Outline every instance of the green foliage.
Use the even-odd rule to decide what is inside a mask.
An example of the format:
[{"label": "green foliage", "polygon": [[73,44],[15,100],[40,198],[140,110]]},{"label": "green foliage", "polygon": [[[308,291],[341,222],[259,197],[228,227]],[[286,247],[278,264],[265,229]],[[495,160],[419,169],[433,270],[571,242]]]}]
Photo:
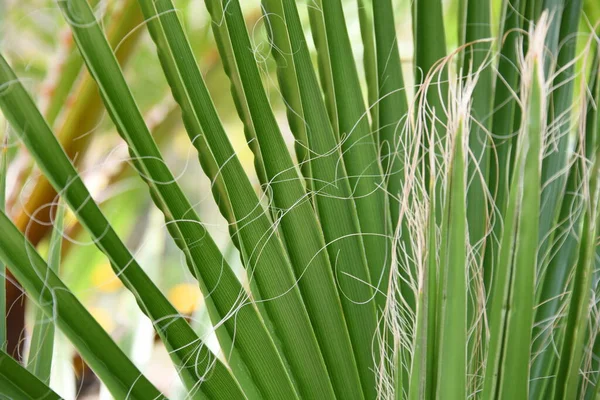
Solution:
[{"label": "green foliage", "polygon": [[[54,324],[52,319],[48,318],[41,309],[36,309],[35,324],[31,337],[31,342],[28,355],[28,361],[27,366],[30,371],[43,382],[48,384],[50,380],[54,340]],[[47,265],[53,272],[58,273],[61,260],[61,253],[64,224],[64,210],[59,204],[50,241],[50,247]]]},{"label": "green foliage", "polygon": [[42,382],[29,372],[9,355],[2,351],[0,353],[0,391],[3,395],[13,399],[26,398],[60,399],[60,397]]},{"label": "green foliage", "polygon": [[[455,24],[459,29],[457,50],[448,46],[442,0],[412,1],[413,62],[399,45],[403,32],[397,29],[405,20],[391,0],[358,0],[356,4],[363,63],[355,61],[347,4],[339,0],[309,1],[308,7],[293,0],[262,0],[264,28],[276,69],[278,93],[285,106],[286,127],[278,121],[279,111],[272,96],[240,0],[205,0],[208,18],[237,113],[254,158],[254,173],[248,174],[222,116],[192,38],[171,0],[138,0],[139,5],[126,6],[123,16],[134,21],[141,11],[166,82],[221,213],[249,283],[240,282],[230,251],[222,253],[216,237],[173,171],[122,70],[111,39],[98,19],[91,1],[63,0],[58,2],[79,52],[70,52],[57,94],[50,100],[45,118],[5,57],[0,55],[0,108],[14,135],[19,138],[53,187],[84,228],[155,329],[181,379],[186,398],[211,399],[547,399],[598,398],[600,349],[597,268],[600,179],[600,72],[597,33],[577,35],[586,20],[581,10],[596,10],[582,1],[503,0],[500,21],[493,21],[494,1],[460,0]],[[130,162],[164,219],[165,226],[202,293],[206,326],[185,319],[148,275],[110,222],[51,129],[84,64],[95,83],[109,116],[129,152]],[[58,398],[50,376],[55,328],[60,329],[115,398],[166,398],[115,342],[65,284],[60,273],[64,213],[57,215],[47,263],[4,211],[7,152],[3,151],[0,167],[0,261],[6,264],[37,306],[26,370],[4,352],[0,354],[0,395],[11,398]],[[0,344],[4,342],[5,316],[2,312]],[[286,143],[288,126],[295,145]],[[219,343],[211,347],[209,329]]]}]

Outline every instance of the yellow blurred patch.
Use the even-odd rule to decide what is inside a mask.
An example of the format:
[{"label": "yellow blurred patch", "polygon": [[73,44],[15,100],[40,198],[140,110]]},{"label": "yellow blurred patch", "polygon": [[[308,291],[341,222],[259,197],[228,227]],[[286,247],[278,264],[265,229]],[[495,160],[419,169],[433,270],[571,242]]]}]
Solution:
[{"label": "yellow blurred patch", "polygon": [[106,332],[110,333],[115,327],[115,323],[110,313],[106,310],[102,308],[94,307],[88,307],[88,311]]},{"label": "yellow blurred patch", "polygon": [[197,284],[187,283],[183,283],[174,286],[169,290],[168,297],[170,301],[178,311],[183,314],[191,314],[202,300],[201,294]]},{"label": "yellow blurred patch", "polygon": [[230,140],[232,141],[232,145],[242,165],[245,170],[252,169],[253,171],[254,165],[254,155],[251,150],[241,128],[236,130],[229,130],[226,132],[235,132],[229,135]]},{"label": "yellow blurred patch", "polygon": [[103,292],[111,293],[120,289],[124,286],[112,269],[109,263],[103,263],[105,264],[100,264],[95,267],[92,273],[91,278],[93,286],[96,287]]}]

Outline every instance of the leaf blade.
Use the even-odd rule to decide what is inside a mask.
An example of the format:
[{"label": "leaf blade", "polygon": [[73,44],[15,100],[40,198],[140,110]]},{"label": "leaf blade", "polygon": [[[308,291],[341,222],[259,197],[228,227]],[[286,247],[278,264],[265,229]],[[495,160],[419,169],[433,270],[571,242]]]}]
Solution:
[{"label": "leaf blade", "polygon": [[4,234],[0,236],[0,256],[10,267],[15,276],[46,314],[48,318],[56,318],[57,324],[77,348],[90,366],[101,378],[115,396],[122,397],[129,395],[134,398],[165,398],[141,373],[117,346],[108,335],[48,266],[12,223],[4,213],[0,213],[0,226]]},{"label": "leaf blade", "polygon": [[30,398],[50,400],[55,399],[60,399],[61,397],[53,391],[42,382],[30,373],[11,357],[2,350],[0,352],[0,395],[10,398]]},{"label": "leaf blade", "polygon": [[[31,338],[27,365],[27,369],[31,372],[43,382],[49,384],[53,356],[54,336],[54,322],[46,317],[41,309],[37,308],[35,311],[35,323]],[[64,212],[59,201],[56,206],[57,210],[52,233],[50,240],[50,248],[48,256],[48,267],[58,275],[61,258],[61,252],[64,221]]]},{"label": "leaf blade", "polygon": [[[134,294],[142,309],[153,321],[157,321],[155,328],[169,349],[175,363],[182,367],[181,372],[192,389],[199,378],[197,374],[199,366],[195,365],[196,359],[206,362],[205,367],[211,361],[211,357],[201,345],[189,346],[199,340],[182,316],[178,314],[174,308],[143,271],[106,219],[95,202],[90,201],[91,196],[47,124],[31,99],[12,71],[4,58],[0,55],[0,85],[5,89],[0,94],[0,107],[13,128],[37,161],[40,168],[63,197],[95,240],[98,247],[107,255],[116,274]],[[213,376],[228,380],[224,366],[219,364]],[[235,399],[237,385],[231,382],[230,393]],[[204,386],[203,389],[212,388],[213,382]]]},{"label": "leaf blade", "polygon": [[505,226],[500,247],[499,266],[507,266],[498,270],[495,280],[489,313],[491,334],[484,386],[484,397],[492,399],[507,396],[527,396],[529,383],[529,363],[531,332],[533,321],[534,285],[535,269],[537,261],[537,243],[540,206],[541,159],[542,137],[545,122],[543,118],[545,106],[544,102],[541,57],[538,49],[529,49],[528,86],[524,86],[528,91],[526,101],[527,108],[523,114],[520,141],[515,169],[512,179],[508,209],[504,221]]},{"label": "leaf blade", "polygon": [[464,122],[460,119],[453,142],[452,160],[448,174],[449,178],[443,215],[442,226],[442,236],[440,246],[440,284],[438,288],[438,344],[436,350],[438,357],[436,393],[436,399],[466,399],[467,377],[467,272],[467,224],[465,187],[466,173],[466,165],[464,145]]}]

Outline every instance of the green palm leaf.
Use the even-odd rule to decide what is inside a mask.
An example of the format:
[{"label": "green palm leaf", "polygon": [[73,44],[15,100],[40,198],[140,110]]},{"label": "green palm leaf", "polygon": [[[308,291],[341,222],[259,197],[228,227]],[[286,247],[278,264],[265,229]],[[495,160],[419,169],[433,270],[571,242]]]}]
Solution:
[{"label": "green palm leaf", "polygon": [[3,351],[0,351],[0,393],[3,397],[15,399],[19,398],[42,399],[60,399],[60,397],[24,368],[16,361]]},{"label": "green palm leaf", "polygon": [[[0,59],[0,124],[24,145],[22,150],[6,141],[0,162],[0,262],[0,342],[12,350],[14,331],[24,331],[26,363],[0,351],[0,398],[61,398],[76,388],[70,362],[75,350],[100,381],[100,397],[107,389],[114,398],[281,399],[597,399],[600,366],[598,239],[599,169],[597,15],[593,0],[417,0],[400,4],[389,0],[325,1],[261,0],[260,6],[237,0],[204,0],[208,14],[198,10],[198,1],[132,0],[106,5],[94,0],[60,0],[57,16],[25,14],[28,2],[10,2],[1,17],[7,32],[25,32],[5,38]],[[109,336],[83,304],[120,299],[122,294],[138,304]],[[32,319],[17,327],[12,320],[5,284],[15,277],[32,301]],[[124,288],[96,297],[86,284],[97,280],[94,262],[105,256]],[[134,182],[145,183],[155,209],[131,208],[138,199],[132,194],[122,204],[114,194]],[[120,160],[117,172],[110,171],[100,154],[124,139],[134,177]],[[75,43],[61,42],[62,57],[48,64],[44,58],[62,27],[29,22],[65,21]],[[69,206],[81,225],[63,225],[63,212],[37,220],[34,215],[55,198]],[[171,375],[146,360],[164,347],[181,382],[164,385]],[[164,226],[172,238],[136,259],[128,248],[162,234]],[[55,92],[33,96],[23,87],[22,72],[46,83],[55,82]],[[167,164],[179,163],[184,145],[196,153],[200,162],[177,177]],[[149,318],[159,340],[132,347],[136,331],[155,336],[139,318]],[[153,98],[168,89],[169,112],[156,118]],[[136,68],[124,74],[119,62],[133,55]],[[78,247],[78,226],[95,247]],[[159,221],[134,218],[142,209],[157,215]],[[180,142],[177,129],[185,129],[189,142]],[[98,134],[76,137],[75,133],[92,129]],[[30,29],[40,41],[29,47]],[[127,39],[148,33],[151,41]],[[187,264],[183,271],[177,270],[177,256]],[[65,339],[75,346],[63,356]],[[152,264],[149,277],[139,262]],[[179,304],[189,294],[195,305]],[[63,247],[63,234],[76,239]],[[131,235],[116,235],[125,226]],[[54,369],[59,354],[64,365]],[[41,258],[49,245],[48,262]]]}]

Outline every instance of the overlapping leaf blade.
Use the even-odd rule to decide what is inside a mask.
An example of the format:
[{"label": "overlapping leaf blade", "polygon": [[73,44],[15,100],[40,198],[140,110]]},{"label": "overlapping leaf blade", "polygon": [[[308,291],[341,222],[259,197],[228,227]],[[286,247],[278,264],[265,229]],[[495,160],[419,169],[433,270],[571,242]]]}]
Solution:
[{"label": "overlapping leaf blade", "polygon": [[[551,53],[557,55],[556,72],[553,83],[556,87],[551,96],[551,101],[548,114],[548,125],[551,129],[552,133],[550,140],[552,147],[543,162],[543,177],[544,189],[542,193],[542,212],[539,232],[541,245],[540,250],[541,257],[547,257],[547,253],[553,244],[552,228],[557,220],[567,180],[567,176],[564,171],[568,164],[573,152],[571,139],[573,132],[569,116],[573,105],[574,74],[575,68],[573,62],[576,46],[576,38],[574,34],[577,30],[582,7],[582,0],[563,1],[557,0],[547,0],[544,4],[544,8],[555,11],[549,27],[548,40]],[[542,280],[544,275],[543,267],[539,273]],[[561,42],[560,51],[556,50]]]},{"label": "overlapping leaf blade", "polygon": [[60,396],[54,392],[42,382],[20,365],[17,361],[12,358],[2,350],[0,352],[0,395],[4,397],[13,399],[24,398],[51,400],[54,399],[60,399]]},{"label": "overlapping leaf blade", "polygon": [[465,5],[464,42],[466,46],[462,71],[464,77],[471,75],[475,76],[476,81],[472,96],[472,105],[470,110],[471,124],[471,131],[468,136],[470,153],[468,168],[468,191],[467,202],[468,206],[469,240],[478,252],[478,257],[482,257],[485,246],[483,241],[488,227],[488,211],[487,190],[490,149],[488,145],[488,136],[491,117],[492,97],[492,69],[489,64],[491,55],[490,28],[490,20],[491,16],[490,1],[464,0]]},{"label": "overlapping leaf blade", "polygon": [[[532,395],[541,396],[549,391],[552,385],[551,379],[542,379],[555,373],[559,356],[549,345],[554,342],[561,343],[563,331],[563,310],[566,305],[566,297],[561,294],[569,290],[570,282],[581,253],[580,248],[583,236],[584,213],[591,194],[582,195],[582,191],[585,187],[589,168],[587,163],[594,159],[597,140],[596,123],[596,96],[590,96],[584,91],[585,98],[581,102],[586,105],[586,114],[585,137],[578,138],[577,151],[582,159],[575,158],[570,166],[558,221],[553,233],[555,240],[552,249],[552,257],[544,271],[538,292],[539,306],[536,311],[536,327],[534,325],[532,349],[534,356],[531,376],[543,378],[532,381]],[[593,64],[590,73],[589,86],[594,94],[598,84],[597,75],[597,67],[598,59],[592,56]]]},{"label": "overlapping leaf blade", "polygon": [[[36,309],[35,316],[35,325],[32,334],[28,357],[27,368],[44,383],[48,384],[50,380],[50,375],[53,355],[54,337],[54,321],[46,316],[41,309]],[[58,275],[61,258],[61,251],[63,234],[64,218],[64,210],[58,203],[57,210],[52,234],[50,240],[50,248],[47,261],[49,269]]]},{"label": "overlapping leaf blade", "polygon": [[[583,189],[585,194],[584,198],[581,234],[578,243],[579,247],[573,276],[564,335],[560,352],[553,394],[556,399],[568,399],[576,397],[579,386],[579,376],[583,358],[588,326],[595,326],[589,315],[594,287],[594,271],[596,259],[598,231],[598,200],[600,157],[600,120],[598,108],[598,101],[600,97],[600,53],[598,47],[595,47],[595,55],[590,73],[591,74],[590,85],[592,93],[586,105],[587,111],[585,151],[585,157],[581,163],[593,163],[590,170],[583,177],[584,182]],[[566,279],[557,279],[559,284],[565,284]],[[584,181],[589,177],[589,182]]]},{"label": "overlapping leaf blade", "polygon": [[389,193],[388,199],[391,219],[393,228],[397,225],[400,211],[400,205],[398,199],[400,195],[400,188],[407,156],[406,151],[400,138],[407,117],[408,107],[397,40],[392,2],[387,0],[373,2],[374,25],[377,61],[378,102],[378,121],[377,132],[379,139],[380,157],[383,171]]},{"label": "overlapping leaf blade", "polygon": [[[273,299],[277,294],[292,290],[286,297],[295,295],[295,278],[291,280],[280,274],[273,280],[272,272],[267,280],[269,268],[265,268],[268,264],[258,264],[254,269],[251,250],[259,247],[263,253],[261,263],[267,263],[266,255],[271,254],[275,256],[271,261],[285,257],[279,244],[275,237],[269,239],[271,243],[261,244],[261,239],[271,227],[271,223],[266,216],[257,214],[259,203],[239,164],[235,167],[236,159],[231,160],[231,156],[216,159],[223,165],[222,174],[231,185],[235,181],[235,189],[238,193],[230,197],[233,203],[233,210],[240,220],[251,219],[238,234],[242,244],[248,246],[248,267],[257,279],[258,287],[262,296],[271,299],[264,303],[265,308],[271,312],[279,312],[277,308],[285,307],[285,303],[281,297]],[[280,134],[276,130],[275,137],[279,136],[279,148],[284,151],[272,152],[263,161],[273,189],[275,203],[280,209],[285,210],[281,224],[283,228],[284,238],[294,238],[296,234],[304,234],[308,231],[301,226],[313,220],[311,204],[307,202],[304,190],[294,169],[286,149],[281,140]],[[312,282],[312,296],[320,291],[320,295],[328,292],[319,289],[322,283],[326,284],[327,280],[316,281],[312,278],[313,272],[327,273],[328,268],[313,268],[313,260],[317,265],[323,261],[315,261],[314,258],[323,260],[324,253],[320,251],[318,227],[315,220],[311,234],[310,232],[303,242],[299,240],[290,241],[288,250],[292,257],[292,261],[302,279],[300,281],[301,288]],[[266,146],[273,145],[273,129],[278,129],[273,121],[262,121],[257,118],[257,106],[261,116],[271,111],[263,103],[261,111],[260,100],[255,97],[253,102],[249,101],[253,97],[243,97],[241,100],[252,106],[249,110],[252,116],[251,127],[256,134],[261,151]],[[215,113],[212,119],[207,119],[198,111],[197,116],[205,126],[214,126],[211,130],[206,129],[208,137],[208,143],[214,154],[222,153],[226,142],[226,136]],[[219,20],[223,15],[218,3],[209,2],[209,9],[215,17],[214,23],[219,23],[228,28],[231,36],[243,37],[243,31],[231,32],[231,23],[228,18]],[[293,372],[302,377],[301,390],[307,390],[307,383],[306,377],[319,369],[301,367],[298,363],[299,357],[291,358]],[[248,66],[248,58],[244,63],[236,65],[244,86],[239,94],[241,96],[251,96],[261,90],[255,87],[253,91],[247,89],[247,77],[248,71],[241,66]],[[236,26],[243,27],[243,22],[240,22],[241,13],[236,10],[236,4],[229,4],[226,16],[232,15],[232,18],[237,18]],[[241,51],[247,52],[249,46],[235,47],[235,40],[233,40],[236,59],[232,57],[230,61],[236,62],[237,58],[245,56]],[[294,353],[302,349],[298,346],[283,345],[285,349]],[[206,100],[194,96],[190,90],[194,105]],[[288,343],[294,338],[286,333],[279,330],[283,334],[288,335],[283,342]],[[313,247],[312,251],[307,249],[303,243],[309,238],[308,247]],[[275,318],[271,315],[272,321],[278,325],[277,318],[282,321],[281,316]],[[319,390],[317,384],[308,390]],[[284,266],[288,263],[279,261],[279,267]],[[189,74],[199,74],[196,68],[196,72],[188,70]],[[198,81],[188,81],[188,88],[194,83]],[[186,50],[182,49],[177,54],[186,54]],[[324,313],[319,317],[325,317],[332,314]],[[312,333],[303,336],[309,340]],[[335,306],[330,297],[328,304]],[[330,277],[330,288],[334,288]],[[305,218],[297,218],[304,213]],[[294,219],[300,223],[293,225]],[[314,363],[314,359],[305,361]],[[203,96],[208,99],[208,92]],[[313,354],[318,356],[319,350]],[[249,62],[255,62],[251,57]],[[326,372],[322,378],[327,378]],[[320,333],[319,338],[325,337]],[[171,30],[170,34],[177,34]],[[220,32],[221,36],[227,32]],[[285,267],[281,272],[285,274]],[[289,320],[289,313],[285,319]],[[328,330],[331,334],[331,326]],[[313,379],[313,383],[319,381]],[[316,237],[317,243],[313,242]],[[173,24],[170,29],[174,29]],[[251,52],[246,55],[251,56]],[[332,289],[328,289],[330,294]],[[287,154],[287,162],[285,158]]]},{"label": "overlapping leaf blade", "polygon": [[368,111],[371,117],[371,128],[375,133],[379,126],[379,88],[378,69],[379,61],[377,57],[374,28],[377,26],[374,20],[374,13],[373,7],[376,2],[372,0],[357,0],[359,24],[363,47],[363,63],[366,83],[367,85],[367,105]]},{"label": "overlapping leaf blade", "polygon": [[8,265],[15,276],[45,313],[48,318],[56,321],[57,325],[69,338],[89,365],[108,387],[115,397],[124,398],[128,396],[135,399],[156,398],[161,397],[160,393],[141,373],[118,347],[83,306],[60,280],[11,222],[4,213],[0,213],[0,227],[3,233],[0,237],[0,256]]},{"label": "overlapping leaf blade", "polygon": [[[204,370],[211,364],[212,358],[207,349],[203,348],[197,337],[186,322],[142,270],[110,225],[90,195],[83,183],[33,102],[4,59],[0,56],[0,84],[3,90],[0,96],[0,107],[13,128],[37,161],[40,168],[63,197],[95,240],[98,247],[106,254],[117,274],[136,297],[141,308],[155,323],[155,327],[169,349],[176,365],[182,367],[181,373],[190,388],[194,388],[199,379],[198,372],[203,369],[195,363],[202,359]],[[223,365],[217,363],[217,367],[213,374],[214,379],[202,389],[211,387],[222,379],[221,383],[229,381],[226,391],[235,397],[240,395],[239,389]]]},{"label": "overlapping leaf blade", "polygon": [[308,11],[311,31],[314,43],[317,50],[317,59],[320,81],[325,100],[326,105],[333,129],[336,134],[339,134],[339,127],[338,116],[333,79],[333,72],[331,66],[331,61],[328,50],[328,41],[326,33],[322,7],[322,0],[314,0],[313,3],[308,5]]},{"label": "overlapping leaf blade", "polygon": [[286,109],[289,126],[296,140],[294,147],[299,166],[305,178],[305,183],[309,189],[311,186],[310,164],[308,158],[308,147],[305,124],[302,118],[303,113],[296,74],[292,56],[293,52],[286,31],[286,24],[281,7],[280,1],[263,0],[262,4],[265,14],[267,34],[272,42],[271,51],[277,65],[277,74],[279,86]]},{"label": "overlapping leaf blade", "polygon": [[466,192],[466,165],[464,135],[465,130],[464,119],[460,119],[453,140],[453,148],[451,162],[448,168],[448,174],[445,201],[441,224],[440,261],[439,268],[439,284],[437,288],[437,345],[435,349],[437,360],[435,392],[437,399],[462,399],[466,397],[467,383],[467,245]]},{"label": "overlapping leaf blade", "polygon": [[[439,157],[443,152],[445,145],[446,106],[448,91],[448,72],[446,68],[439,69],[440,64],[447,55],[446,44],[446,34],[444,26],[442,2],[438,0],[420,0],[412,3],[412,10],[414,53],[414,79],[420,107],[415,111],[427,114],[424,123],[428,124],[430,119],[435,121],[431,137],[422,137],[422,148],[433,152]],[[425,162],[424,171],[424,179],[429,179],[430,175],[427,171],[430,165]],[[434,147],[430,149],[429,143],[434,143]],[[440,194],[435,195],[441,200]],[[438,185],[438,189],[442,188]]]},{"label": "overlapping leaf blade", "polygon": [[[231,34],[236,58],[241,74],[259,144],[265,156],[264,160],[273,195],[274,205],[283,212],[279,224],[306,305],[336,392],[340,397],[347,398],[362,397],[350,343],[324,240],[309,197],[305,191],[289,155],[261,84],[258,70],[253,62],[253,56],[247,49],[250,43],[242,32],[231,29],[240,26],[239,10],[233,1],[227,6],[232,18],[226,18],[228,28]],[[278,20],[291,24],[290,19],[298,20],[298,16],[294,13],[284,15],[283,6],[280,1],[265,1],[266,11],[273,20],[274,34],[280,35],[278,41],[283,42],[288,41],[288,34],[281,25],[275,25]],[[289,67],[295,80],[296,73],[295,62],[290,50]],[[298,104],[298,117],[304,121],[303,104]],[[302,129],[311,129],[308,124]],[[297,94],[301,96],[301,88]]]},{"label": "overlapping leaf blade", "polygon": [[490,323],[490,340],[486,363],[483,397],[491,399],[528,397],[531,328],[533,323],[534,287],[538,226],[540,207],[541,153],[544,128],[545,103],[541,49],[530,49],[528,75],[523,86],[527,93],[515,168],[512,178],[507,211],[504,218],[504,229],[500,246],[498,269],[492,282],[493,287],[488,312]]},{"label": "overlapping leaf blade", "polygon": [[327,37],[329,56],[331,61],[340,133],[340,143],[344,163],[352,189],[352,194],[356,208],[370,274],[365,277],[355,276],[371,284],[375,288],[377,305],[382,308],[385,301],[381,294],[386,292],[390,258],[389,254],[391,246],[388,239],[391,225],[389,213],[380,211],[388,209],[383,177],[379,160],[376,138],[370,128],[362,95],[356,66],[354,62],[346,24],[340,0],[331,0],[323,3],[323,12]]},{"label": "overlapping leaf blade", "polygon": [[523,11],[527,2],[526,0],[505,0],[502,7],[500,47],[500,56],[498,62],[498,72],[496,78],[491,129],[493,134],[491,138],[492,150],[490,155],[489,172],[489,188],[494,198],[494,202],[490,212],[490,216],[493,226],[493,234],[486,243],[485,258],[483,269],[485,287],[489,289],[493,271],[496,265],[502,224],[500,222],[506,210],[506,205],[510,183],[510,176],[512,170],[511,157],[514,130],[518,104],[516,96],[519,90],[519,74],[518,65],[520,36],[517,29],[523,26]]},{"label": "overlapping leaf blade", "polygon": [[370,398],[375,395],[375,382],[371,344],[376,331],[376,321],[373,292],[368,285],[368,272],[356,212],[351,194],[351,188],[346,173],[335,133],[329,120],[325,104],[317,89],[318,85],[295,6],[291,0],[285,0],[283,4],[292,48],[297,50],[293,53],[307,129],[307,136],[311,157],[311,169],[313,176],[313,189],[315,193],[315,203],[327,245],[327,249],[338,285],[365,397]]}]

